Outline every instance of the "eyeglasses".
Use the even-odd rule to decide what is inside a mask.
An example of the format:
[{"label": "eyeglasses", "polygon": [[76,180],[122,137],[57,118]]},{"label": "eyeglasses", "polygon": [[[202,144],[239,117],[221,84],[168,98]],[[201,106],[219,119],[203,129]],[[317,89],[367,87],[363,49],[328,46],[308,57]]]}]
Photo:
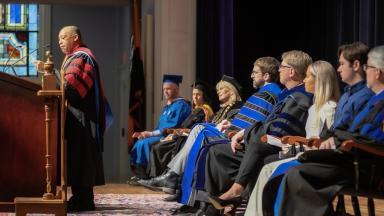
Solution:
[{"label": "eyeglasses", "polygon": [[365,64],[363,66],[363,70],[366,71],[368,70],[368,68],[378,69],[376,67]]},{"label": "eyeglasses", "polygon": [[281,68],[293,68],[291,66],[287,65],[282,65],[282,64],[278,67]]},{"label": "eyeglasses", "polygon": [[252,74],[256,75],[257,74],[262,74],[262,71],[258,70],[258,71],[253,70],[252,73]]}]

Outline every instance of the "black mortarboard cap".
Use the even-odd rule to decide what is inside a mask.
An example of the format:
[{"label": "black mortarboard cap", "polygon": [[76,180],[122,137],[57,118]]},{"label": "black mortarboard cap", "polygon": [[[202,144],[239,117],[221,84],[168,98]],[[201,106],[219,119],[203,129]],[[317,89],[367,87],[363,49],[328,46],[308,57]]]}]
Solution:
[{"label": "black mortarboard cap", "polygon": [[221,81],[225,81],[230,83],[231,84],[235,87],[239,94],[241,94],[242,90],[242,86],[235,80],[236,79],[230,76],[224,75],[223,76],[221,80]]},{"label": "black mortarboard cap", "polygon": [[190,86],[193,88],[195,88],[200,90],[204,92],[205,92],[209,89],[207,84],[205,82],[201,81],[196,81],[195,83]]},{"label": "black mortarboard cap", "polygon": [[180,75],[174,75],[164,74],[163,79],[163,83],[167,82],[171,82],[177,84],[175,85],[179,85],[179,83],[182,83],[182,76]]}]

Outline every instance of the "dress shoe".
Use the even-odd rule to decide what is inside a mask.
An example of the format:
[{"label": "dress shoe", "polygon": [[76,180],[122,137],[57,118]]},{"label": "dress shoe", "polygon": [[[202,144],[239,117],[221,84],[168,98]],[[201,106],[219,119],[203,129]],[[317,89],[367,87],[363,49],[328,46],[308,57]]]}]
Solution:
[{"label": "dress shoe", "polygon": [[128,184],[134,186],[139,186],[140,184],[139,185],[138,181],[142,180],[136,176],[133,176],[129,178],[126,182]]},{"label": "dress shoe", "polygon": [[218,216],[222,215],[222,211],[218,210],[211,205],[209,203],[206,207],[205,211],[201,211],[199,209],[195,214],[194,216]]},{"label": "dress shoe", "polygon": [[67,203],[67,211],[70,212],[90,211],[94,211],[95,209],[95,205],[93,201],[80,199],[76,196],[72,196]]},{"label": "dress shoe", "polygon": [[197,211],[197,207],[193,206],[183,205],[181,207],[176,209],[172,214],[173,215],[185,215],[189,213],[195,213]]},{"label": "dress shoe", "polygon": [[137,182],[141,185],[153,190],[157,191],[161,190],[169,194],[175,194],[177,190],[178,186],[178,182],[179,176],[175,173],[171,171],[169,171],[164,174],[149,180],[140,180]]},{"label": "dress shoe", "polygon": [[208,203],[201,201],[200,201],[199,205],[199,209],[195,212],[195,216],[205,215],[206,209],[207,211]]},{"label": "dress shoe", "polygon": [[180,190],[177,190],[175,194],[170,195],[162,200],[165,200],[163,201],[172,202],[176,202],[180,199],[181,195],[181,194]]},{"label": "dress shoe", "polygon": [[242,201],[242,197],[241,196],[230,198],[232,199],[227,200],[223,200],[217,197],[210,195],[208,195],[208,198],[211,203],[216,209],[221,210],[225,208],[226,207],[230,207],[233,209],[241,205]]}]

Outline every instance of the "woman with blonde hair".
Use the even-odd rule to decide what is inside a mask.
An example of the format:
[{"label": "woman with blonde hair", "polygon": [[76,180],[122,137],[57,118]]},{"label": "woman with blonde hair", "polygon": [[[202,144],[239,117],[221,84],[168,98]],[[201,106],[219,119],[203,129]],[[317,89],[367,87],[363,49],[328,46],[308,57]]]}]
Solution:
[{"label": "woman with blonde hair", "polygon": [[[333,66],[328,61],[319,60],[309,65],[307,69],[304,81],[306,91],[314,94],[314,104],[308,109],[308,117],[305,128],[307,138],[319,138],[320,134],[324,128],[331,128],[334,121],[334,117],[337,103],[340,97],[340,93],[337,78],[336,72]],[[275,191],[277,183],[269,184],[270,180],[274,177],[282,173],[289,167],[294,166],[299,163],[296,159],[298,157],[292,157],[287,159],[281,160],[265,165],[261,170],[255,186],[249,199],[247,208],[245,214],[247,216],[253,215],[262,216],[264,212],[271,212],[274,202]],[[279,171],[279,167],[284,167],[284,170]]]},{"label": "woman with blonde hair", "polygon": [[[235,113],[232,114],[228,112],[235,107],[235,109],[236,109],[240,108],[242,104],[242,100],[239,92],[240,92],[242,88],[241,88],[240,84],[238,84],[236,80],[231,77],[227,76],[224,75],[223,77],[216,85],[217,96],[218,96],[220,103],[220,109],[215,115],[212,120],[212,123],[217,124],[221,123],[224,119],[231,119]],[[230,114],[230,116],[226,115]]]}]

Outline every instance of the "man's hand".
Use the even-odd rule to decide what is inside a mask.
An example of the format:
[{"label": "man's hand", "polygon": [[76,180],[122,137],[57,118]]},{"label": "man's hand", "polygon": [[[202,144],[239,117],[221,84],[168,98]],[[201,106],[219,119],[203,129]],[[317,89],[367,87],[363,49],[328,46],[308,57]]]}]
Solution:
[{"label": "man's hand", "polygon": [[221,132],[222,132],[231,126],[231,122],[225,119],[223,120],[218,124],[217,124],[216,128]]},{"label": "man's hand", "polygon": [[173,140],[173,136],[175,135],[172,134],[170,134],[165,137],[166,138],[161,139],[162,142],[169,141]]},{"label": "man's hand", "polygon": [[335,144],[334,139],[335,138],[331,137],[321,143],[319,147],[319,149],[335,149]]},{"label": "man's hand", "polygon": [[148,131],[144,131],[142,132],[134,132],[134,135],[133,133],[132,138],[144,139],[145,138],[150,137],[152,136],[152,132]]},{"label": "man's hand", "polygon": [[236,151],[244,149],[243,148],[243,144],[241,144],[241,141],[243,141],[244,134],[244,130],[242,130],[240,131],[233,136],[231,140],[231,148],[234,153],[236,153]]},{"label": "man's hand", "polygon": [[40,60],[36,60],[34,63],[35,66],[37,71],[41,73],[44,73],[44,62]]}]

